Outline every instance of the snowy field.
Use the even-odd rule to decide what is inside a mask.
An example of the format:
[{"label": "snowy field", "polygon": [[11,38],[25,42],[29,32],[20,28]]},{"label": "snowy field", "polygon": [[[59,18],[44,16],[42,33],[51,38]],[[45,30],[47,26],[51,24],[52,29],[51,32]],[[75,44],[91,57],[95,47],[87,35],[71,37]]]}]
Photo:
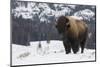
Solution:
[{"label": "snowy field", "polygon": [[87,49],[86,48],[84,52],[82,55],[79,49],[79,52],[76,54],[71,53],[69,54],[65,54],[65,53],[62,41],[52,40],[51,39],[50,43],[48,43],[45,41],[41,41],[41,46],[39,46],[39,42],[35,41],[37,42],[30,42],[31,45],[29,46],[24,46],[12,44],[12,65],[21,65],[34,64],[38,64],[53,63],[67,62],[71,62],[84,61],[94,61],[95,59],[95,50]]}]

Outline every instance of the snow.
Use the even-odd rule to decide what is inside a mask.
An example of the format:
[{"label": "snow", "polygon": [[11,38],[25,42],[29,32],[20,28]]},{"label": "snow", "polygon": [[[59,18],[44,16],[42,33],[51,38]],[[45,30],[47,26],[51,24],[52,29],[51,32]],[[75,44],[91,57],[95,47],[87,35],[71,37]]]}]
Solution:
[{"label": "snow", "polygon": [[49,18],[53,16],[54,16],[55,11],[49,8],[46,8],[44,11],[43,10],[39,16],[41,22],[48,21],[47,17],[48,18]]},{"label": "snow", "polygon": [[39,14],[40,10],[37,6],[33,8],[32,9],[33,12],[31,13],[35,14]]},{"label": "snow", "polygon": [[85,19],[91,21],[89,20],[95,16],[95,13],[89,9],[83,9],[85,10],[81,10],[75,13],[74,12],[74,16],[83,17]]},{"label": "snow", "polygon": [[39,14],[40,10],[36,5],[35,7],[36,3],[30,2],[29,2],[27,7],[23,6],[25,5],[20,5],[19,3],[19,7],[17,7],[11,11],[13,12],[11,13],[14,13],[14,16],[17,17],[21,16],[21,14],[23,18],[26,19],[32,19],[35,14]]},{"label": "snow", "polygon": [[[58,17],[63,15],[64,16],[71,16],[69,15],[73,16],[71,15],[76,16],[89,21],[92,19],[93,20],[95,20],[95,12],[92,10],[88,8],[89,9],[83,9],[79,10],[79,8],[77,12],[76,10],[75,12],[77,5],[73,5],[61,4],[52,4],[54,7],[54,9],[51,9],[49,5],[46,3],[39,3],[29,2],[28,1],[27,6],[26,8],[24,2],[22,5],[21,2],[17,2],[18,6],[19,7],[17,7],[13,9],[12,8],[12,12],[16,18],[17,17],[18,17],[22,15],[23,18],[26,19],[30,19],[34,20],[34,16],[37,15],[39,18],[41,23],[42,22],[47,22],[48,24],[48,21],[51,21],[47,19],[53,17],[54,17],[56,21],[58,18]],[[93,9],[95,9],[95,7],[93,6],[90,7]]]},{"label": "snow", "polygon": [[41,46],[39,46],[39,42],[38,41],[32,42],[30,42],[30,46],[24,46],[13,44],[12,45],[12,65],[21,65],[34,64],[38,64],[51,63],[55,63],[66,62],[70,62],[85,61],[94,61],[95,59],[95,50],[91,49],[86,49],[86,47],[83,54],[80,53],[80,49],[79,52],[77,54],[73,54],[72,52],[69,54],[65,54],[64,48],[63,46],[63,42],[58,40],[51,40],[50,43],[47,43],[47,41],[41,41]]},{"label": "snow", "polygon": [[31,20],[32,16],[32,12],[31,8],[26,8],[25,6],[21,6],[19,7],[15,7],[17,8],[13,10],[12,13],[16,13],[13,15],[16,17],[18,17],[22,15],[22,17],[26,19],[30,18]]},{"label": "snow", "polygon": [[45,9],[50,7],[45,3],[39,3],[38,7],[44,9]]},{"label": "snow", "polygon": [[57,17],[63,15],[65,16],[65,14],[70,14],[71,10],[67,7],[65,8],[61,9],[63,10],[55,11],[55,16]]},{"label": "snow", "polygon": [[76,5],[66,5],[73,9],[77,8],[76,7]]},{"label": "snow", "polygon": [[28,8],[31,8],[29,7],[34,8],[36,4],[37,3],[32,2],[28,2]]}]

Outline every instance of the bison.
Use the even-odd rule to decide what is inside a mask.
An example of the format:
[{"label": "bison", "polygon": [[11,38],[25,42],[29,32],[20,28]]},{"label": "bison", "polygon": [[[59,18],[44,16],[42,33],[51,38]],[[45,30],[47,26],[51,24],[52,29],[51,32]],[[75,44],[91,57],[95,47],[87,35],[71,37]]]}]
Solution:
[{"label": "bison", "polygon": [[88,33],[88,27],[86,23],[87,22],[85,22],[82,20],[80,20],[74,17],[70,16],[61,16],[57,19],[56,26],[58,33],[62,35],[63,37],[62,38],[65,50],[66,54],[70,53],[71,52],[71,48],[74,54],[75,54],[79,51],[79,47],[81,47],[81,53],[85,52],[84,51],[84,49],[87,37]]}]

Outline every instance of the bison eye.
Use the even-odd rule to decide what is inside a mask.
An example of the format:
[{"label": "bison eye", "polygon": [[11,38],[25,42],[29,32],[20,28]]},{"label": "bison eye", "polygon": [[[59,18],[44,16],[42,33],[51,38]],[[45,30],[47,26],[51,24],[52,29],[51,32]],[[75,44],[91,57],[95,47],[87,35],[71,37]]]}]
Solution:
[{"label": "bison eye", "polygon": [[67,26],[69,29],[70,25],[70,24],[68,24]]},{"label": "bison eye", "polygon": [[71,27],[70,26],[70,24],[68,23],[66,23],[67,28]]},{"label": "bison eye", "polygon": [[68,17],[67,19],[66,17],[66,23],[70,22],[69,21]]}]

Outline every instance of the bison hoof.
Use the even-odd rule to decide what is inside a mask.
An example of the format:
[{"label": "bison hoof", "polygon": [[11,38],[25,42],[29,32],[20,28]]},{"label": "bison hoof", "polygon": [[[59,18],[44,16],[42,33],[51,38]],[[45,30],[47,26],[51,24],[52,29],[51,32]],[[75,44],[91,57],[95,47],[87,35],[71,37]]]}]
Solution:
[{"label": "bison hoof", "polygon": [[71,51],[66,51],[66,55],[67,54],[71,53]]},{"label": "bison hoof", "polygon": [[84,53],[82,50],[81,53]]},{"label": "bison hoof", "polygon": [[79,51],[73,51],[74,55],[75,54]]}]

